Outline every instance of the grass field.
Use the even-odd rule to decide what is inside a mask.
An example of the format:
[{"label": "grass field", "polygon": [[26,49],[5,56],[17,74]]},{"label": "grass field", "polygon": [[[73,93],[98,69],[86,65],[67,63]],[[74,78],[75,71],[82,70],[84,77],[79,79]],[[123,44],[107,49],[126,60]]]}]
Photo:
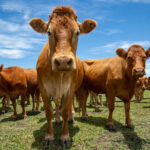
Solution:
[{"label": "grass field", "polygon": [[[140,103],[136,103],[133,98],[131,105],[131,117],[133,122],[135,126],[135,130],[133,131],[125,127],[125,118],[123,102],[117,99],[115,105],[115,109],[113,117],[114,121],[117,131],[115,132],[109,132],[105,125],[107,120],[108,112],[108,108],[104,106],[104,108],[100,108],[100,112],[95,112],[95,107],[89,107],[89,104],[87,104],[88,114],[89,116],[88,121],[82,121],[78,112],[76,112],[75,117],[75,123],[69,126],[70,135],[72,139],[72,145],[71,150],[150,150],[150,91],[145,91],[144,95],[144,99]],[[0,115],[0,150],[39,150],[43,149],[42,145],[42,141],[44,138],[46,127],[46,121],[44,111],[38,114],[35,114],[31,111],[32,109],[31,105],[27,106],[26,105],[26,109],[28,117],[22,121],[21,116],[21,107],[22,106],[18,105],[17,110],[18,110],[19,118],[15,121],[11,118],[12,112],[7,113],[3,115]],[[61,149],[59,139],[61,132],[61,126],[54,126],[55,134],[55,145],[54,149],[58,150]],[[103,101],[105,101],[105,96],[103,96]]]}]

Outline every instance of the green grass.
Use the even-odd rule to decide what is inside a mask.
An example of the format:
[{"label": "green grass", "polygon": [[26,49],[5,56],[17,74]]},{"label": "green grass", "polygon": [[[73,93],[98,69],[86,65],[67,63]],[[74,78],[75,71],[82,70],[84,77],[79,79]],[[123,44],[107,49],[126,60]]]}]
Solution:
[{"label": "green grass", "polygon": [[[109,132],[106,127],[107,118],[108,114],[108,108],[104,106],[104,108],[100,108],[100,112],[95,112],[95,107],[89,107],[89,104],[87,104],[88,115],[89,115],[88,121],[82,121],[78,112],[76,112],[75,117],[75,123],[69,126],[70,135],[72,139],[72,145],[71,150],[150,150],[150,91],[145,91],[144,95],[144,99],[140,103],[136,103],[133,98],[131,105],[131,117],[133,122],[135,126],[135,130],[133,132],[125,127],[125,118],[123,102],[117,99],[115,105],[115,110],[113,115],[114,121],[117,131],[118,132]],[[42,142],[44,138],[46,127],[46,122],[44,110],[40,112],[42,113],[36,114],[32,113],[32,109],[31,105],[26,107],[27,114],[27,118],[23,120],[21,118],[21,107],[22,106],[18,105],[17,110],[18,110],[19,118],[15,121],[11,119],[12,112],[7,113],[3,115],[0,115],[0,150],[39,150],[43,149]],[[61,126],[54,126],[55,134],[55,145],[54,149],[61,149],[59,141],[60,136],[61,132]],[[105,101],[105,96],[103,96],[103,101]]]}]

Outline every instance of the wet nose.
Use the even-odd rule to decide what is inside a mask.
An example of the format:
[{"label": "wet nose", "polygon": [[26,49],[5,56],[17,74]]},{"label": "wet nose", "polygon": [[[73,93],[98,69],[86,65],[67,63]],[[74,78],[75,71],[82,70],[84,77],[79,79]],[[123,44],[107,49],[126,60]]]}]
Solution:
[{"label": "wet nose", "polygon": [[135,68],[134,70],[134,74],[137,75],[144,75],[145,73],[144,68]]},{"label": "wet nose", "polygon": [[54,63],[55,67],[59,70],[66,71],[71,69],[72,68],[73,60],[71,57],[63,56],[59,57],[58,57],[54,59]]}]

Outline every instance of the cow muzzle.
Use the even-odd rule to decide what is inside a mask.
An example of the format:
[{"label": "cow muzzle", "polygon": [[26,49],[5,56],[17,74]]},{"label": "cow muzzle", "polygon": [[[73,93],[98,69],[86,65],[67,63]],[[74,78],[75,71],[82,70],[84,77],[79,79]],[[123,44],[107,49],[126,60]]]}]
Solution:
[{"label": "cow muzzle", "polygon": [[52,68],[54,71],[71,71],[76,69],[75,60],[72,56],[57,56],[53,59]]},{"label": "cow muzzle", "polygon": [[145,69],[143,68],[134,68],[133,71],[133,75],[137,77],[141,77],[145,75]]}]

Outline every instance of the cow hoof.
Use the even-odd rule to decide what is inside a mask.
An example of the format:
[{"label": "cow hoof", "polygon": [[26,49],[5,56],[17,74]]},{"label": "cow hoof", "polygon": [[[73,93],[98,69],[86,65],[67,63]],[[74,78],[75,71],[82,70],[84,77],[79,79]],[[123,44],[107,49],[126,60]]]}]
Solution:
[{"label": "cow hoof", "polygon": [[108,130],[111,132],[115,132],[116,130],[115,126],[111,125],[109,127],[108,125]]},{"label": "cow hoof", "polygon": [[88,119],[87,115],[86,117],[84,117],[80,118],[84,121],[87,121]]},{"label": "cow hoof", "polygon": [[64,140],[66,141],[61,140],[61,145],[63,149],[65,147],[67,149],[71,147],[71,141],[69,140]]},{"label": "cow hoof", "polygon": [[129,126],[128,124],[127,127],[128,128],[132,130],[136,129],[135,128],[135,126],[133,125]]},{"label": "cow hoof", "polygon": [[24,115],[23,114],[22,119],[24,119],[28,116],[26,115]]},{"label": "cow hoof", "polygon": [[74,120],[72,119],[70,120],[68,120],[69,125],[70,124],[74,124]]},{"label": "cow hoof", "polygon": [[52,147],[54,144],[54,140],[45,140],[43,141],[43,145],[45,148]]},{"label": "cow hoof", "polygon": [[61,122],[55,121],[54,125],[55,123],[55,126],[60,126],[61,124]]}]

